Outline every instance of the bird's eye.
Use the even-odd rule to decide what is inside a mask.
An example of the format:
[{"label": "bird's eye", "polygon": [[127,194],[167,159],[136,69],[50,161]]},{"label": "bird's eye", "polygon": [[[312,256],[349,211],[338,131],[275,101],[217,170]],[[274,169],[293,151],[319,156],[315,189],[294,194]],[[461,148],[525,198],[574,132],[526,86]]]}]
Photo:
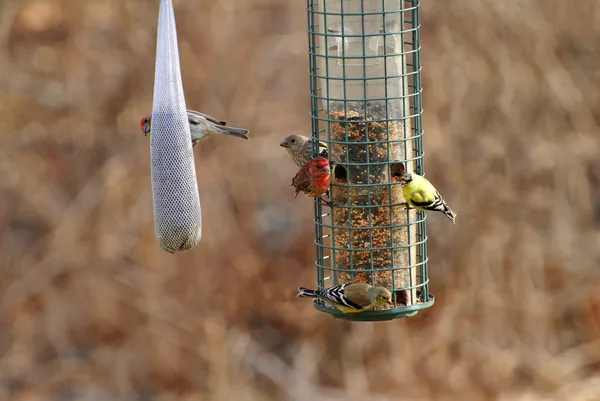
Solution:
[{"label": "bird's eye", "polygon": [[290,143],[291,141],[291,143],[295,143],[295,139],[291,139]]}]

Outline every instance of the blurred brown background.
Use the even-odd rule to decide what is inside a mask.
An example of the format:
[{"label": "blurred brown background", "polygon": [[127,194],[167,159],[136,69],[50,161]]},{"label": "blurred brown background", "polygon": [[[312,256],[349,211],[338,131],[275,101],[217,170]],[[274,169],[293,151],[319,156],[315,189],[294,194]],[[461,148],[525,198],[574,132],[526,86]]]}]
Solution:
[{"label": "blurred brown background", "polygon": [[304,197],[293,198],[289,182],[296,169],[279,143],[289,132],[308,133],[310,125],[305,1],[269,0],[179,0],[175,4],[186,105],[252,131],[250,143],[230,138],[210,138],[194,149],[205,224],[203,239],[193,251],[172,256],[159,249],[154,235],[148,140],[139,129],[140,117],[151,111],[158,0],[5,0],[0,3],[0,372],[0,399],[21,401],[202,400],[266,401],[273,400],[428,400],[577,401],[600,400],[600,98],[600,4],[596,1],[521,0],[507,1],[482,0],[424,1],[421,8],[426,172],[459,216],[454,227],[442,215],[428,218],[431,288],[437,304],[412,318],[380,323],[350,323],[316,312],[309,301],[295,299],[295,287],[315,284],[312,202]]}]

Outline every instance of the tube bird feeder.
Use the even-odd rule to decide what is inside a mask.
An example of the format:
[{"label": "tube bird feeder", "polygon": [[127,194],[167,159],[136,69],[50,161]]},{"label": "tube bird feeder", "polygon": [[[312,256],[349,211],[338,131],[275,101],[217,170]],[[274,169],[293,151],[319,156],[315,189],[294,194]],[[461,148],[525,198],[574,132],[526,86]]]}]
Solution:
[{"label": "tube bird feeder", "polygon": [[327,288],[338,284],[363,282],[388,288],[393,293],[393,305],[355,314],[345,314],[319,300],[314,301],[315,309],[343,319],[365,321],[388,320],[415,315],[419,310],[433,306],[434,297],[429,291],[427,256],[426,215],[420,211],[406,209],[399,180],[405,170],[423,175],[422,119],[422,99],[419,33],[419,0],[307,0],[312,134],[316,155],[319,141],[327,145],[329,158],[332,162],[331,207],[317,199],[315,206],[317,288]]}]

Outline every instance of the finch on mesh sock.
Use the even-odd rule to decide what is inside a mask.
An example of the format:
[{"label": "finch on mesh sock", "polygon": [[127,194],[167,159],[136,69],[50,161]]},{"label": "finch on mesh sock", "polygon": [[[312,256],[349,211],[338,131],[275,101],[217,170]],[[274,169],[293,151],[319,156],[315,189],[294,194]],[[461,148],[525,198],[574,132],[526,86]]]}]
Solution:
[{"label": "finch on mesh sock", "polygon": [[[301,167],[313,158],[313,146],[314,140],[305,136],[295,134],[291,134],[284,139],[280,144],[281,147],[286,148],[287,152],[289,153],[296,164]],[[327,146],[321,142],[319,142],[319,148],[323,148],[320,152],[320,156],[327,157]]]},{"label": "finch on mesh sock", "polygon": [[329,161],[325,158],[320,156],[308,161],[302,166],[292,181],[292,186],[295,186],[295,197],[301,192],[305,193],[310,197],[317,198],[328,192],[331,180],[331,170]]},{"label": "finch on mesh sock", "polygon": [[[208,136],[215,135],[227,135],[247,140],[249,140],[248,135],[248,130],[240,128],[228,127],[224,121],[219,121],[208,115],[192,110],[187,110],[187,114],[193,146],[195,146],[199,141]],[[145,135],[150,134],[152,116],[149,114],[141,119],[140,126]]]},{"label": "finch on mesh sock", "polygon": [[454,224],[456,215],[448,206],[436,188],[425,178],[415,173],[405,173],[402,177],[400,183],[405,201],[416,209],[430,211],[437,211],[446,215]]},{"label": "finch on mesh sock", "polygon": [[365,283],[358,283],[354,284],[343,284],[321,290],[312,290],[302,287],[298,288],[298,298],[304,297],[317,298],[338,309],[345,313],[360,313],[391,302],[392,296],[388,289],[381,287],[374,287]]}]

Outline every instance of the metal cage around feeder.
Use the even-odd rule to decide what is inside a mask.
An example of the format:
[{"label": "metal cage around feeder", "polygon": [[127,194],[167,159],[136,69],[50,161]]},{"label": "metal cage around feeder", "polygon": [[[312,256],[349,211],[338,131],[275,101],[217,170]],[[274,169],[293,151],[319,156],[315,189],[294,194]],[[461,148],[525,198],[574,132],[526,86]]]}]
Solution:
[{"label": "metal cage around feeder", "polygon": [[[429,292],[426,237],[426,215],[420,211],[406,209],[399,180],[404,170],[423,174],[422,119],[418,1],[388,0],[307,0],[309,44],[312,137],[327,145],[329,158],[332,162],[331,208],[318,200],[315,205],[317,288],[327,288],[341,283],[363,282],[388,288],[393,293],[393,307],[354,314],[345,314],[318,300],[314,301],[315,308],[339,318],[362,321],[387,320],[415,315],[418,310],[433,306],[434,298]],[[314,155],[318,150],[318,142],[314,141]]]}]

